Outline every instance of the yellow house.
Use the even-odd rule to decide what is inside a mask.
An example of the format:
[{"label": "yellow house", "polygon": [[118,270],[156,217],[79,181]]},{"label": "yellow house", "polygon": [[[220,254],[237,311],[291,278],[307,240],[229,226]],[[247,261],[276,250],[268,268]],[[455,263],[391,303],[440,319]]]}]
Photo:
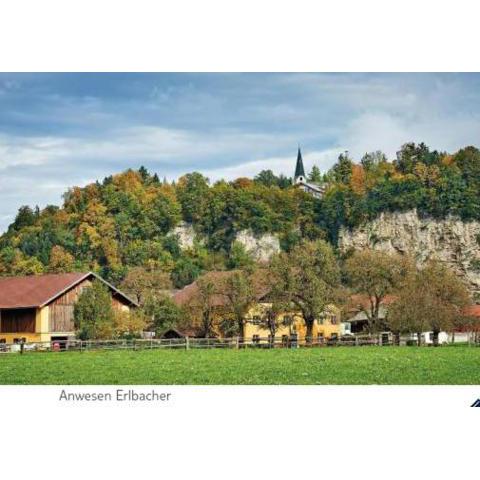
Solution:
[{"label": "yellow house", "polygon": [[[244,335],[246,339],[256,338],[267,339],[270,334],[269,330],[265,325],[264,319],[272,305],[266,300],[268,292],[263,291],[260,286],[256,302],[251,307],[245,317]],[[329,305],[319,319],[315,320],[313,327],[313,339],[339,337],[341,333],[340,310],[333,305]],[[277,329],[275,333],[275,337],[291,336],[295,334],[300,341],[306,338],[306,326],[301,313],[293,311],[279,313],[276,319]],[[209,299],[212,315],[215,319],[213,331],[216,336],[225,336],[220,327],[222,320],[231,315],[226,308],[226,298],[219,288]],[[198,308],[203,301],[199,297],[198,280],[191,284],[176,292],[173,296],[174,303],[182,307],[191,307]],[[234,272],[228,271],[205,273],[202,278],[208,281],[213,285],[219,285]],[[192,336],[202,336],[200,331],[197,335]],[[186,330],[182,333],[187,336]],[[191,330],[188,335],[192,335]]]},{"label": "yellow house", "polygon": [[[339,337],[341,332],[340,315],[339,309],[333,305],[329,305],[321,316],[314,322],[312,335],[314,340],[322,338],[327,339]],[[245,334],[246,338],[255,338],[266,339],[270,334],[270,330],[266,328],[264,319],[272,305],[268,303],[258,303],[249,310],[246,319]],[[283,312],[277,315],[276,320],[277,329],[275,333],[275,337],[280,337],[297,335],[298,339],[305,339],[306,335],[306,326],[301,312]]]},{"label": "yellow house", "polygon": [[112,299],[112,306],[116,309],[127,311],[136,304],[124,294],[92,272],[86,273],[75,273],[55,274],[21,277],[8,277],[0,278],[0,343],[65,341],[75,336],[74,321],[73,314],[75,305],[83,289],[91,285],[93,280],[98,279],[107,285],[111,293]]}]

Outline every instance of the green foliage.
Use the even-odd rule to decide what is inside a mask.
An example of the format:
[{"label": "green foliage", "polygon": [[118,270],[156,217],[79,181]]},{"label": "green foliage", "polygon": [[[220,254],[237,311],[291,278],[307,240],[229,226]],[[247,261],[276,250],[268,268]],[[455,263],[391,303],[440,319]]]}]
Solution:
[{"label": "green foliage", "polygon": [[311,171],[308,176],[308,181],[315,184],[321,184],[322,182],[322,175],[318,166],[314,165],[311,170]]},{"label": "green foliage", "polygon": [[147,297],[143,307],[143,311],[148,319],[149,318],[151,323],[149,327],[155,331],[157,336],[161,336],[166,330],[177,327],[184,319],[184,314],[181,308],[176,305],[170,297],[164,295],[159,297],[151,296]]},{"label": "green foliage", "polygon": [[288,253],[284,252],[275,257],[272,261],[269,276],[271,284],[271,296],[275,303],[282,305],[287,312],[292,306],[302,312],[307,328],[307,336],[311,338],[314,319],[319,317],[330,303],[334,303],[340,286],[340,270],[332,248],[328,243],[322,240],[314,242],[304,242],[297,245]]},{"label": "green foliage", "polygon": [[469,292],[464,284],[454,273],[439,262],[430,261],[422,268],[412,273],[403,287],[399,290],[397,299],[389,309],[388,316],[392,330],[401,333],[419,333],[433,330],[434,338],[434,344],[438,344],[438,335],[440,331],[449,331],[462,325],[463,308],[470,303]]},{"label": "green foliage", "polygon": [[353,161],[349,156],[348,152],[343,153],[345,154],[340,154],[337,163],[333,166],[331,170],[334,180],[338,183],[348,184],[350,180],[352,173]]},{"label": "green foliage", "polygon": [[239,242],[235,241],[232,246],[230,254],[228,258],[227,265],[229,269],[246,269],[251,268],[254,264],[254,260],[250,253],[247,252],[243,244]]},{"label": "green foliage", "polygon": [[209,189],[209,180],[198,172],[194,172],[185,175],[179,179],[177,187],[177,193],[178,199],[181,205],[184,221],[191,223],[195,223],[199,221],[203,215],[205,210],[205,203]]},{"label": "green foliage", "polygon": [[[324,239],[336,245],[341,227],[352,229],[382,213],[416,209],[419,215],[437,218],[455,215],[466,221],[480,220],[480,150],[470,145],[453,154],[433,152],[425,144],[408,143],[402,146],[393,163],[380,151],[366,153],[358,164],[346,153],[340,155],[336,164],[323,176],[315,166],[310,174],[309,180],[326,184],[326,192],[322,199],[316,199],[291,184],[291,179],[268,170],[261,171],[253,180],[241,178],[231,182],[220,181],[210,186],[208,179],[198,172],[188,173],[174,183],[163,180],[143,167],[111,176],[83,188],[75,187],[65,193],[63,207],[47,206],[44,210],[22,206],[14,221],[0,239],[0,275],[15,275],[48,272],[81,271],[93,270],[115,283],[121,282],[131,269],[139,267],[149,270],[161,270],[171,275],[175,287],[180,288],[194,280],[205,271],[240,267],[250,263],[234,241],[238,233],[245,229],[259,235],[267,233],[279,235],[283,250],[290,251],[302,242]],[[183,251],[173,230],[180,221],[191,223],[204,246]]]},{"label": "green foliage", "polygon": [[254,181],[259,184],[268,187],[272,187],[276,186],[282,189],[289,188],[292,184],[292,180],[282,174],[280,176],[276,176],[271,170],[263,170],[255,176]]},{"label": "green foliage", "polygon": [[179,260],[176,264],[171,274],[172,282],[175,288],[179,289],[191,283],[197,279],[201,273],[201,268],[193,259],[188,257],[184,257]]},{"label": "green foliage", "polygon": [[109,338],[113,337],[114,327],[114,314],[111,297],[108,287],[104,283],[99,280],[95,280],[90,287],[84,289],[74,307],[74,322],[78,338],[83,340]]}]

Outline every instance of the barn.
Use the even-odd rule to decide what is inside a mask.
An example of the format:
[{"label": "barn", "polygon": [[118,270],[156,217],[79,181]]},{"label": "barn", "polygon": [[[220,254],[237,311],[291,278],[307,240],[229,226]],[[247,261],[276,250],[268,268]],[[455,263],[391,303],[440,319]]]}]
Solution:
[{"label": "barn", "polygon": [[116,309],[127,311],[138,305],[120,291],[93,272],[83,273],[52,274],[20,277],[8,277],[0,278],[0,343],[36,342],[61,341],[75,337],[74,320],[74,306],[83,290],[91,285],[94,280],[98,279],[108,286],[112,299],[112,306]]}]

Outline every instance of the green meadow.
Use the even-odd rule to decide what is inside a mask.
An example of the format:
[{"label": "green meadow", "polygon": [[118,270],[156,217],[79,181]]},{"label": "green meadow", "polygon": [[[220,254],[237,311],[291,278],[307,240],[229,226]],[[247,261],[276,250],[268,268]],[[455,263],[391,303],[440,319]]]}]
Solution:
[{"label": "green meadow", "polygon": [[0,356],[0,384],[154,384],[205,385],[280,385],[375,384],[446,384],[459,385],[480,384],[480,348],[464,346],[448,347],[435,348],[421,347],[353,347],[289,349],[203,350],[161,350],[66,352],[4,354]]}]

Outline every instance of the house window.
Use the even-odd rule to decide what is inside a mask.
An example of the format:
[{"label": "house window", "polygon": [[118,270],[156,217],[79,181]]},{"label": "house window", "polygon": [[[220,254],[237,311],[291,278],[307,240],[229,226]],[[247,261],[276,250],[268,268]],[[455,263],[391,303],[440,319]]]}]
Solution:
[{"label": "house window", "polygon": [[259,325],[261,323],[261,319],[260,316],[256,315],[252,317],[252,319],[251,323],[254,325]]},{"label": "house window", "polygon": [[324,321],[324,317],[325,319],[324,315],[321,315],[317,320],[318,325],[323,325]]},{"label": "house window", "polygon": [[0,344],[5,344],[6,342],[6,338],[1,338],[0,340]]},{"label": "house window", "polygon": [[336,325],[337,323],[337,319],[336,315],[332,315],[330,320],[332,325]]},{"label": "house window", "polygon": [[254,344],[258,344],[260,342],[260,338],[258,334],[254,334],[256,335],[253,335],[252,340]]}]

